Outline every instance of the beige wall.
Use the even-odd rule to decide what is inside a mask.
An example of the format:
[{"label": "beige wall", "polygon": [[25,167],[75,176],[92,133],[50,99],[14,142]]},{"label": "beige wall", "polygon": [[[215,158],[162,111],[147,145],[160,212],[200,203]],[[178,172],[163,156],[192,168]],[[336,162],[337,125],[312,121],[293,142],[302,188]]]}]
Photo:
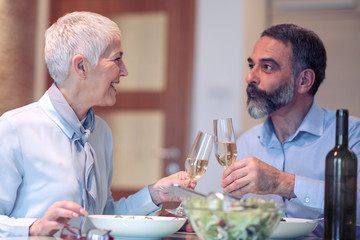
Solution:
[{"label": "beige wall", "polygon": [[[242,66],[244,74],[241,79],[243,92],[242,97],[242,104],[245,106],[247,97],[245,93],[246,86],[245,77],[249,70],[248,64],[246,60],[251,54],[255,43],[258,40],[261,33],[268,25],[268,9],[267,0],[256,1],[250,0],[245,0],[245,14],[244,19],[245,23],[244,36],[244,51],[243,62]],[[245,107],[242,115],[242,125],[241,130],[245,131],[257,124],[263,121],[263,119],[252,119],[248,114]]]}]

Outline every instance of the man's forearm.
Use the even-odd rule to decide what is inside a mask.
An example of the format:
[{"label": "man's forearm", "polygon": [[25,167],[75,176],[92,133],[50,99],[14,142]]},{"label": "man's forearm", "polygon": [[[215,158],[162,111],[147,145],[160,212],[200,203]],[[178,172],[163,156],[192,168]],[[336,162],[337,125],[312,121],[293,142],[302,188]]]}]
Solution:
[{"label": "man's forearm", "polygon": [[294,192],[295,180],[295,175],[289,173],[283,172],[279,177],[278,182],[279,184],[277,188],[276,193],[277,194],[288,199],[295,198],[296,198],[296,196]]}]

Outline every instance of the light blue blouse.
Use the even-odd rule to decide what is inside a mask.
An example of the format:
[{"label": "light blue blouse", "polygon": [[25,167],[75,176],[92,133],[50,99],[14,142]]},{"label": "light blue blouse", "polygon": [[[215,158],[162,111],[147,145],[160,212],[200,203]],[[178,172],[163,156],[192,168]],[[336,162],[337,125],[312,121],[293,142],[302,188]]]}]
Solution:
[{"label": "light blue blouse", "polygon": [[[42,217],[46,211],[54,202],[64,200],[73,201],[81,205],[82,201],[80,187],[77,181],[74,165],[71,152],[71,138],[73,134],[66,122],[62,121],[52,105],[47,92],[38,102],[7,112],[0,119],[0,237],[11,236],[27,236],[31,224],[37,219]],[[96,152],[98,162],[96,164],[100,171],[100,178],[97,178],[97,184],[102,191],[99,204],[104,214],[119,214],[144,215],[149,214],[159,209],[152,201],[147,187],[126,199],[114,202],[110,190],[113,170],[112,153],[112,139],[111,130],[101,118],[96,117],[94,131],[88,140]]]},{"label": "light blue blouse", "polygon": [[[278,169],[295,175],[295,181],[294,192],[297,197],[290,200],[284,199],[274,195],[260,196],[255,197],[272,198],[286,202],[286,217],[291,217],[313,219],[323,217],[324,202],[325,170],[325,159],[327,154],[335,145],[335,135],[336,113],[320,107],[315,100],[310,110],[297,131],[284,142],[280,143],[274,132],[272,123],[270,117],[262,124],[258,125],[241,135],[237,141],[238,159],[254,156],[272,166]],[[358,174],[360,166],[359,162],[360,158],[360,118],[349,117],[349,146],[355,153],[358,159]],[[359,196],[360,190],[360,177],[358,177],[357,186],[357,223],[360,224],[360,200]],[[322,225],[321,223],[317,233],[322,234]]]}]

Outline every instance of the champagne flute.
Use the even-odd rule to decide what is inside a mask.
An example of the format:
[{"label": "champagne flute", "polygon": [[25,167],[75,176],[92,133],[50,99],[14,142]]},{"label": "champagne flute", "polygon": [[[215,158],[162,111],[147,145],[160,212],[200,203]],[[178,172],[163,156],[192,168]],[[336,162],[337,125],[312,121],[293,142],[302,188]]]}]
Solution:
[{"label": "champagne flute", "polygon": [[236,142],[233,127],[232,120],[230,117],[225,119],[220,119],[214,120],[214,131],[215,151],[215,155],[217,160],[221,166],[225,169],[229,166],[236,160],[237,154]]},{"label": "champagne flute", "polygon": [[188,175],[189,179],[193,182],[200,178],[206,171],[208,164],[214,140],[213,134],[205,133],[199,131],[194,142],[185,162],[185,168]]},{"label": "champagne flute", "polygon": [[[212,134],[206,133],[199,131],[197,135],[190,151],[185,162],[185,169],[190,181],[193,182],[200,178],[206,171],[212,148],[214,140],[214,136]],[[180,205],[175,209],[166,209],[166,211],[175,215],[180,216],[185,216],[185,212],[181,202]]]}]

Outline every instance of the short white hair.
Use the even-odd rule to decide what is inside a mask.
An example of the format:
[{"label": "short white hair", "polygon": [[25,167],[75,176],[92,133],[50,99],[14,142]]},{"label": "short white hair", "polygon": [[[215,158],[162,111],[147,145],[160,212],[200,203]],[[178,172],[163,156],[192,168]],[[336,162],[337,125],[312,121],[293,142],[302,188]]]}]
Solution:
[{"label": "short white hair", "polygon": [[80,54],[86,58],[91,67],[96,65],[100,57],[111,43],[115,40],[120,40],[121,36],[120,30],[116,23],[106,17],[95,13],[82,11],[69,13],[61,17],[50,27],[45,31],[45,59],[49,73],[55,82],[59,82],[67,78],[72,61],[72,59],[75,55]]}]

